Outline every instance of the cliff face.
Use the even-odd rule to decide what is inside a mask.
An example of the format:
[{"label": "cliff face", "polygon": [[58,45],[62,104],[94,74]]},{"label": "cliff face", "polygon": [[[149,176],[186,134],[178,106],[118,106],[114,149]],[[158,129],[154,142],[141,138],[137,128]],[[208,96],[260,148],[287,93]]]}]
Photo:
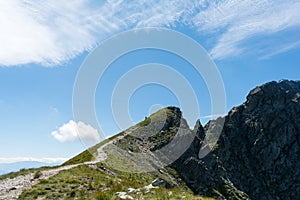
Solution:
[{"label": "cliff face", "polygon": [[[190,154],[190,156],[185,155],[172,165],[181,175],[194,192],[204,194],[212,194],[218,192],[224,197],[231,199],[239,199],[248,198],[247,195],[252,199],[297,199],[300,195],[300,154],[299,150],[300,140],[300,82],[290,81],[282,81],[278,82],[271,82],[255,88],[249,94],[245,103],[240,106],[233,108],[226,117],[222,132],[216,148],[204,159],[200,159]],[[204,132],[210,134],[214,132],[211,127],[217,127],[220,120],[210,122],[204,127]],[[203,130],[201,126],[197,130]]]},{"label": "cliff face", "polygon": [[232,182],[255,199],[274,199],[278,198],[285,199],[289,198],[294,199],[299,198],[300,190],[300,156],[299,152],[300,138],[300,82],[282,81],[278,83],[272,82],[256,88],[250,92],[244,104],[232,110],[226,118],[224,130],[219,142],[219,147],[214,153],[219,156]]}]

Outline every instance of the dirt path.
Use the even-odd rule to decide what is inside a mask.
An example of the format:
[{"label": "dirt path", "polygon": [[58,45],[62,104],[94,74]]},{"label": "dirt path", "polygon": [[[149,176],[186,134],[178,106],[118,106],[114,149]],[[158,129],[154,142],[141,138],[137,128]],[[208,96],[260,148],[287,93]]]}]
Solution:
[{"label": "dirt path", "polygon": [[8,178],[9,179],[0,180],[0,200],[13,200],[18,198],[25,189],[29,189],[30,188],[41,180],[49,179],[51,177],[57,174],[62,170],[66,170],[85,164],[89,166],[103,161],[107,159],[107,155],[104,150],[105,147],[111,144],[116,141],[121,139],[132,132],[137,129],[137,127],[133,127],[129,129],[124,134],[116,138],[101,146],[97,151],[98,153],[97,157],[95,161],[87,162],[79,164],[64,166],[58,168],[47,170],[41,171],[41,175],[38,179],[34,179],[34,173],[23,175],[18,176],[12,179]]},{"label": "dirt path", "polygon": [[127,135],[132,133],[132,132],[138,128],[138,127],[134,126],[136,127],[132,127],[125,131],[125,134],[121,135],[106,143],[97,149],[97,156],[95,160],[96,161],[86,162],[84,163],[89,165],[92,164],[94,164],[100,162],[102,162],[106,160],[107,159],[107,155],[104,150],[104,148],[108,146],[109,145],[113,144],[114,142],[119,140],[123,138]]}]

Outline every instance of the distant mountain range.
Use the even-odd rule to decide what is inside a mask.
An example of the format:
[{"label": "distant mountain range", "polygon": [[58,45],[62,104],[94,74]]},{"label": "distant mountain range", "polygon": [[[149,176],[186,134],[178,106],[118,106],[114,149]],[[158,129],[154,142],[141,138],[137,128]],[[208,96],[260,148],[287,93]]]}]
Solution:
[{"label": "distant mountain range", "polygon": [[44,166],[53,166],[61,164],[59,163],[46,163],[35,161],[21,161],[23,162],[6,163],[0,163],[0,175],[6,174],[7,173],[19,171],[20,169],[37,168]]}]

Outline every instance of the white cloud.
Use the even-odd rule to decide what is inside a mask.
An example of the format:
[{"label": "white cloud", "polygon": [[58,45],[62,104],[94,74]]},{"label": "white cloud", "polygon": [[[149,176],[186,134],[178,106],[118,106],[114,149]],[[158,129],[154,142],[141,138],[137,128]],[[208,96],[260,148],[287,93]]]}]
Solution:
[{"label": "white cloud", "polygon": [[294,49],[300,46],[300,40],[298,40],[298,41],[284,45],[285,46],[280,46],[280,47],[263,56],[261,59],[267,59],[275,55],[288,51],[292,49]]},{"label": "white cloud", "polygon": [[93,35],[92,27],[90,27],[89,18],[89,14],[91,10],[88,6],[85,1],[80,0],[70,3],[67,1],[56,1],[52,0],[44,1],[28,1],[10,0],[10,1],[0,1],[0,28],[1,26],[0,41],[1,46],[0,55],[0,63],[7,66],[12,65],[16,65],[30,63],[39,63],[45,65],[54,64],[59,64],[81,53],[86,50],[90,50],[97,40]]},{"label": "white cloud", "polygon": [[0,163],[11,163],[18,162],[29,161],[33,161],[47,163],[51,164],[54,163],[60,163],[64,162],[69,159],[67,158],[59,158],[61,157],[55,158],[42,158],[26,157],[0,157]]},{"label": "white cloud", "polygon": [[245,45],[240,45],[243,41],[257,35],[266,34],[270,35],[300,25],[300,2],[296,0],[279,0],[275,1],[261,0],[229,0],[215,1],[201,0],[197,1],[191,0],[175,0],[171,1],[159,0],[134,0],[130,1],[120,0],[116,1],[110,0],[100,2],[93,0],[75,0],[71,3],[66,0],[39,0],[35,1],[19,0],[0,1],[0,42],[1,46],[0,53],[0,66],[11,66],[32,63],[37,63],[45,66],[60,65],[86,51],[90,51],[100,42],[115,33],[133,28],[152,27],[175,27],[177,23],[184,24],[196,29],[202,34],[210,37],[212,33],[216,43],[210,51],[214,58],[224,58],[239,54],[246,50]]},{"label": "white cloud", "polygon": [[201,116],[200,119],[216,119],[220,117],[224,117],[227,115],[225,114],[217,114],[213,115]]},{"label": "white cloud", "polygon": [[79,122],[75,122],[71,119],[69,122],[65,124],[60,127],[55,131],[54,130],[51,134],[54,138],[60,142],[67,142],[74,141],[78,140],[91,141],[95,143],[100,141],[100,136],[97,130],[91,126],[84,123],[80,121]]},{"label": "white cloud", "polygon": [[[285,1],[281,0],[277,1],[246,0],[242,1],[236,0],[229,0],[227,1],[220,1],[220,3],[212,3],[207,9],[202,11],[194,17],[193,21],[200,31],[205,32],[214,32],[219,31],[223,33],[217,36],[217,43],[210,52],[213,57],[219,59],[237,55],[249,49],[245,45],[241,45],[242,42],[255,36],[263,35],[267,38],[274,34],[300,25],[300,1]],[[271,45],[279,45],[274,43]]]},{"label": "white cloud", "polygon": [[173,24],[177,20],[189,9],[193,8],[192,1],[184,2],[176,1],[136,0],[131,2],[123,1],[108,1],[101,3],[90,0],[76,0],[71,3],[66,0],[59,1],[53,0],[22,1],[16,0],[0,1],[0,42],[1,46],[0,53],[0,65],[8,66],[32,63],[36,63],[44,65],[58,65],[63,63],[85,51],[89,51],[100,41],[119,31],[135,27],[158,26]]}]

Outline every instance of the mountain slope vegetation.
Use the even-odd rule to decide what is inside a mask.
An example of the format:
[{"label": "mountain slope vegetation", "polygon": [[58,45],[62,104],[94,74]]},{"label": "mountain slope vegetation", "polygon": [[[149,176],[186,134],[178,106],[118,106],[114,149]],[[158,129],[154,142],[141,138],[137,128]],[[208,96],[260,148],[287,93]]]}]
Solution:
[{"label": "mountain slope vegetation", "polygon": [[[297,199],[300,195],[300,151],[300,81],[283,81],[266,83],[253,89],[248,95],[246,101],[241,105],[230,110],[227,116],[210,121],[203,127],[199,120],[191,130],[178,107],[168,107],[160,110],[136,125],[111,138],[104,141],[64,163],[63,166],[73,166],[68,169],[62,170],[47,179],[42,179],[36,184],[22,192],[18,199],[237,199]],[[199,156],[204,150],[210,153],[203,158]],[[218,141],[213,141],[219,132],[221,133]]]}]

